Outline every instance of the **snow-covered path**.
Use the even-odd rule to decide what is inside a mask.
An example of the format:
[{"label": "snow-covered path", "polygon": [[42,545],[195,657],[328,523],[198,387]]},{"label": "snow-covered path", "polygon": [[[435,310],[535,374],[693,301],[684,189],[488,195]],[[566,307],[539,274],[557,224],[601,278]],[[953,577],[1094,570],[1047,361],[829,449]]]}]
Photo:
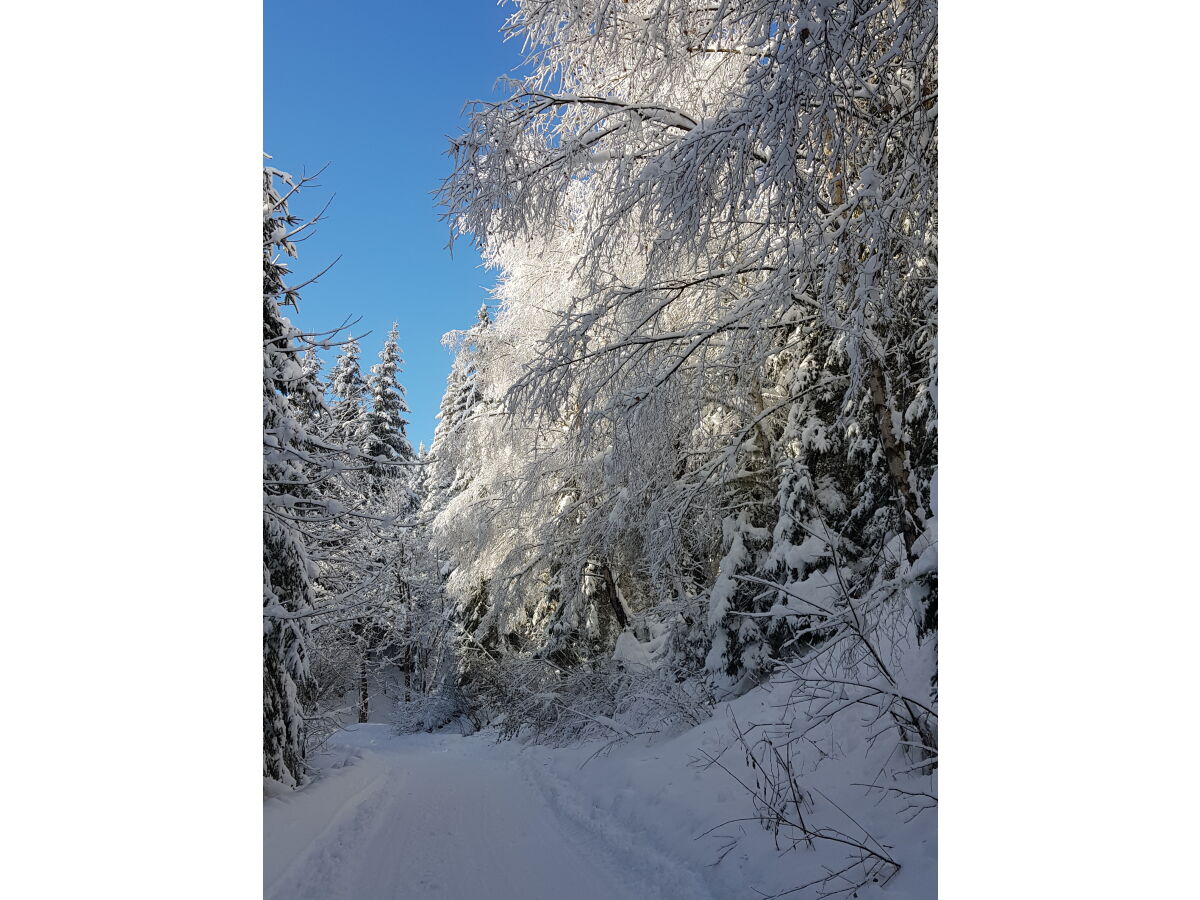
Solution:
[{"label": "snow-covered path", "polygon": [[264,900],[404,900],[411,898],[515,900],[654,900],[706,900],[711,896],[699,878],[684,866],[657,853],[611,823],[589,822],[571,807],[570,788],[560,782],[547,790],[515,746],[453,735],[395,736],[385,725],[365,725],[339,735],[324,776],[305,790],[269,798],[264,809]]}]

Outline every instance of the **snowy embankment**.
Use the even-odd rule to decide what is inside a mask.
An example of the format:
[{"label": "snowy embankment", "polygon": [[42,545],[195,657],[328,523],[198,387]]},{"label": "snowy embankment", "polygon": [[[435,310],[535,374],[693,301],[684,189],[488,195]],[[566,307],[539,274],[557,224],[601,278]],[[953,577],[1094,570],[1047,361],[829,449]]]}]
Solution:
[{"label": "snowy embankment", "polygon": [[[398,736],[386,724],[355,726],[334,736],[315,782],[298,792],[271,792],[264,809],[266,900],[423,898],[552,900],[568,896],[585,900],[718,900],[761,897],[785,891],[846,866],[848,844],[823,840],[786,850],[789,842],[760,825],[750,795],[734,777],[755,784],[741,748],[731,745],[730,715],[743,723],[770,719],[778,699],[762,687],[729,704],[721,704],[712,720],[675,736],[620,744],[597,756],[597,743],[560,749],[496,742],[487,732],[469,737],[448,733]],[[829,759],[802,784],[820,799],[804,812],[853,841],[879,842],[903,868],[884,885],[868,884],[856,897],[928,900],[936,895],[936,812],[928,809],[911,822],[891,794],[852,785],[869,781],[873,774]],[[707,764],[707,757],[718,756],[723,766]]]}]

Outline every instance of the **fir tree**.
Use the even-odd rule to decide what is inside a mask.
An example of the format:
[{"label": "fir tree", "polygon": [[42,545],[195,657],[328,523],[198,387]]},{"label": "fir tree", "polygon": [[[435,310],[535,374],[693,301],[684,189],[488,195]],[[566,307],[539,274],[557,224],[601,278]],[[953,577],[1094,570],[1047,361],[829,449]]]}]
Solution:
[{"label": "fir tree", "polygon": [[297,361],[299,333],[279,311],[283,303],[295,304],[297,297],[283,283],[289,268],[277,258],[280,250],[294,258],[295,248],[287,239],[287,233],[298,223],[273,185],[276,177],[295,187],[289,176],[269,168],[264,170],[263,395],[264,461],[263,576],[263,726],[264,776],[293,785],[304,782],[304,723],[299,695],[308,677],[308,643],[307,614],[312,610],[314,566],[299,524],[306,501],[314,499],[305,465],[308,436],[297,417],[297,407],[310,409],[321,403],[318,385]]},{"label": "fir tree", "polygon": [[430,520],[442,512],[453,497],[466,488],[471,476],[469,469],[458,466],[464,455],[454,445],[456,432],[470,419],[484,399],[475,361],[480,342],[492,323],[485,304],[478,310],[476,323],[471,329],[448,333],[442,342],[456,352],[437,416],[438,420],[426,468],[423,510]]},{"label": "fir tree", "polygon": [[360,349],[356,339],[351,339],[345,343],[333,369],[330,374],[329,391],[333,398],[331,406],[332,427],[330,437],[332,441],[356,448],[362,443],[366,414],[365,398],[367,386],[362,374],[359,359]]},{"label": "fir tree", "polygon": [[[308,390],[295,398],[295,408],[298,421],[307,429],[314,429],[321,418],[328,410],[320,394]],[[304,378],[306,382],[315,385],[321,385],[321,372],[323,365],[315,346],[310,346],[304,353],[301,363]]]},{"label": "fir tree", "polygon": [[387,461],[411,462],[417,458],[406,433],[408,421],[403,416],[409,412],[405,399],[405,390],[396,378],[402,370],[402,357],[398,342],[398,327],[394,322],[380,355],[380,362],[372,367],[367,383],[371,407],[365,418],[363,450],[369,456]]}]

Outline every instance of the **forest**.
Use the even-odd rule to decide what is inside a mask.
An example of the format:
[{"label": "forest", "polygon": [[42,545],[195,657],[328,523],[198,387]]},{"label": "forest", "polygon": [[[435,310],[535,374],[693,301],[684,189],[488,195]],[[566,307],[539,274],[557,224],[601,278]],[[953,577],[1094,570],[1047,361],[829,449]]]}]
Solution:
[{"label": "forest", "polygon": [[[320,224],[322,199],[309,177],[263,168],[263,742],[268,897],[762,897],[936,897],[938,762],[938,157],[937,4],[931,0],[521,0],[511,4],[504,37],[523,46],[524,69],[505,83],[506,100],[474,103],[451,149],[437,203],[455,241],[473,244],[498,280],[475,317],[443,338],[453,357],[431,446],[412,446],[404,382],[402,310],[389,334],[368,346],[352,325],[306,332],[288,318],[303,293],[322,288],[294,274],[300,239]],[[414,832],[461,801],[463,819],[438,840],[478,848],[508,826],[514,841],[544,842],[548,869],[531,871],[518,848],[449,874],[437,866],[438,842]],[[327,810],[351,861],[300,835]],[[518,781],[559,824],[527,835]],[[468,815],[472,805],[499,824],[488,833]],[[404,782],[403,771],[426,772],[426,787]]]}]

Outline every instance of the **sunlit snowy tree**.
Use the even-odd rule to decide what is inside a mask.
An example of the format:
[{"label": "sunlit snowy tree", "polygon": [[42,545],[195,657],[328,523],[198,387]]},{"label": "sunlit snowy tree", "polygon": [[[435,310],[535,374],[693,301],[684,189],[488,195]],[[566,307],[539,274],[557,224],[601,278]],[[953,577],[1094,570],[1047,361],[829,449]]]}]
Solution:
[{"label": "sunlit snowy tree", "polygon": [[[366,455],[376,460],[405,463],[415,462],[416,455],[407,436],[408,421],[403,416],[409,412],[405,399],[405,390],[398,380],[402,367],[402,357],[398,342],[398,327],[394,322],[380,354],[380,362],[373,366],[366,383],[370,406],[363,423],[363,450]],[[373,467],[372,472],[377,476],[401,477],[403,471],[381,464]],[[403,472],[403,477],[411,482],[408,472]]]},{"label": "sunlit snowy tree", "polygon": [[[489,613],[479,622],[532,647],[589,641],[595,572],[603,570],[631,614],[629,625],[663,664],[704,670],[726,689],[743,690],[787,656],[830,639],[835,610],[915,566],[921,554],[937,440],[931,416],[936,328],[936,5],[928,0],[890,4],[737,0],[715,5],[549,0],[518,3],[507,30],[527,40],[529,67],[506,101],[475,105],[468,132],[453,143],[456,167],[441,194],[456,229],[472,236],[499,275],[497,319],[472,358],[497,403],[493,416],[477,417],[448,451],[474,478],[439,518],[439,538],[460,564],[448,587],[461,598],[488,584]],[[929,622],[937,593],[927,590],[911,617]]]}]

